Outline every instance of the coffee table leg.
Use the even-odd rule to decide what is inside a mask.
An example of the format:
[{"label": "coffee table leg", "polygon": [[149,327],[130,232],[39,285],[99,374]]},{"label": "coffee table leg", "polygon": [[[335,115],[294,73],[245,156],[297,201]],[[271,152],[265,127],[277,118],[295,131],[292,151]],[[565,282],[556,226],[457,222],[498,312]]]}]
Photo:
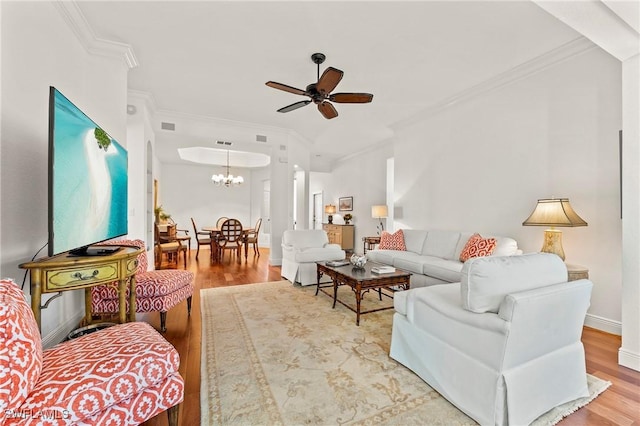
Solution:
[{"label": "coffee table leg", "polygon": [[333,304],[332,308],[334,309],[336,304],[337,296],[337,291],[338,285],[337,281],[335,277],[332,277],[333,282],[334,296]]},{"label": "coffee table leg", "polygon": [[317,273],[317,285],[315,294],[317,297],[319,290],[320,286],[320,282],[321,278],[323,275],[323,274],[318,268]]},{"label": "coffee table leg", "polygon": [[359,289],[355,292],[356,300],[356,325],[359,326],[360,315],[361,309],[361,305],[362,293]]}]

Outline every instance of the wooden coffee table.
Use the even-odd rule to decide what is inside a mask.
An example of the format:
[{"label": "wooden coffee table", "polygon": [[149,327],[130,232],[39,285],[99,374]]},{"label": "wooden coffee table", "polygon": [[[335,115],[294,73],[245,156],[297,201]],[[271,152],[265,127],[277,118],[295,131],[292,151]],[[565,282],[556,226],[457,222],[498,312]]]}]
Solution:
[{"label": "wooden coffee table", "polygon": [[[407,290],[410,288],[410,279],[411,273],[397,268],[395,272],[390,273],[378,274],[371,272],[371,268],[377,266],[384,266],[373,262],[368,262],[363,269],[356,269],[350,264],[343,266],[334,267],[326,265],[326,262],[317,262],[317,283],[316,296],[321,288],[320,279],[325,274],[332,279],[333,293],[333,309],[337,301],[356,313],[356,325],[359,325],[360,315],[387,309],[392,309],[393,306],[369,310],[361,313],[361,301],[364,293],[368,292],[373,289],[378,291],[380,299],[383,293],[380,291],[383,289],[388,289],[394,291],[398,289]],[[346,285],[350,286],[355,294],[356,300],[356,309],[337,299],[337,290],[340,285]]]}]

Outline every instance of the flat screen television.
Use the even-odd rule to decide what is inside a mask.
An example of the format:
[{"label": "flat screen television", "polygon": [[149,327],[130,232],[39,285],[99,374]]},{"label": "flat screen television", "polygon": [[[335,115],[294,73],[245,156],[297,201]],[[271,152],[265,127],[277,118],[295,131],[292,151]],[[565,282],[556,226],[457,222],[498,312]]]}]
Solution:
[{"label": "flat screen television", "polygon": [[128,162],[127,151],[114,139],[54,87],[50,87],[49,108],[48,221],[48,252],[50,257],[67,251],[73,255],[104,255],[118,249],[117,247],[90,247],[94,244],[128,234],[128,181],[127,170]]}]

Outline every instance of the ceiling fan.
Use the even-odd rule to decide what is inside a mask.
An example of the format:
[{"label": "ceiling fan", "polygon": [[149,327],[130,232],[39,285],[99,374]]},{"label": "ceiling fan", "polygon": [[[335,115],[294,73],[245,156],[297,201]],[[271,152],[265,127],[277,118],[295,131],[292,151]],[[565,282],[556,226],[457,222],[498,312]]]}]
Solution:
[{"label": "ceiling fan", "polygon": [[307,105],[312,102],[316,104],[320,112],[325,118],[330,119],[337,117],[339,114],[331,102],[342,103],[368,103],[372,101],[374,95],[367,93],[339,93],[331,94],[344,75],[343,71],[331,67],[327,67],[320,77],[320,65],[325,61],[326,57],[323,53],[315,53],[310,56],[312,60],[317,66],[318,79],[316,83],[309,84],[304,90],[273,81],[268,81],[266,85],[273,88],[300,95],[307,96],[312,99],[297,102],[279,109],[277,111],[283,113],[289,112]]}]

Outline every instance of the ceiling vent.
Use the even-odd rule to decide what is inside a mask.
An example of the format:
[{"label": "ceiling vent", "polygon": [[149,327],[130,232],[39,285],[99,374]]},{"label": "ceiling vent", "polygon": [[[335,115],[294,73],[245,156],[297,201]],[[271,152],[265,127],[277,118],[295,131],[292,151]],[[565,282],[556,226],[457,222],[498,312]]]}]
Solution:
[{"label": "ceiling vent", "polygon": [[161,122],[161,128],[162,130],[166,130],[175,131],[175,123]]},{"label": "ceiling vent", "polygon": [[232,145],[232,142],[228,141],[216,141],[216,144],[221,145],[228,146]]},{"label": "ceiling vent", "polygon": [[259,142],[267,142],[267,136],[263,135],[256,135],[256,141]]}]

